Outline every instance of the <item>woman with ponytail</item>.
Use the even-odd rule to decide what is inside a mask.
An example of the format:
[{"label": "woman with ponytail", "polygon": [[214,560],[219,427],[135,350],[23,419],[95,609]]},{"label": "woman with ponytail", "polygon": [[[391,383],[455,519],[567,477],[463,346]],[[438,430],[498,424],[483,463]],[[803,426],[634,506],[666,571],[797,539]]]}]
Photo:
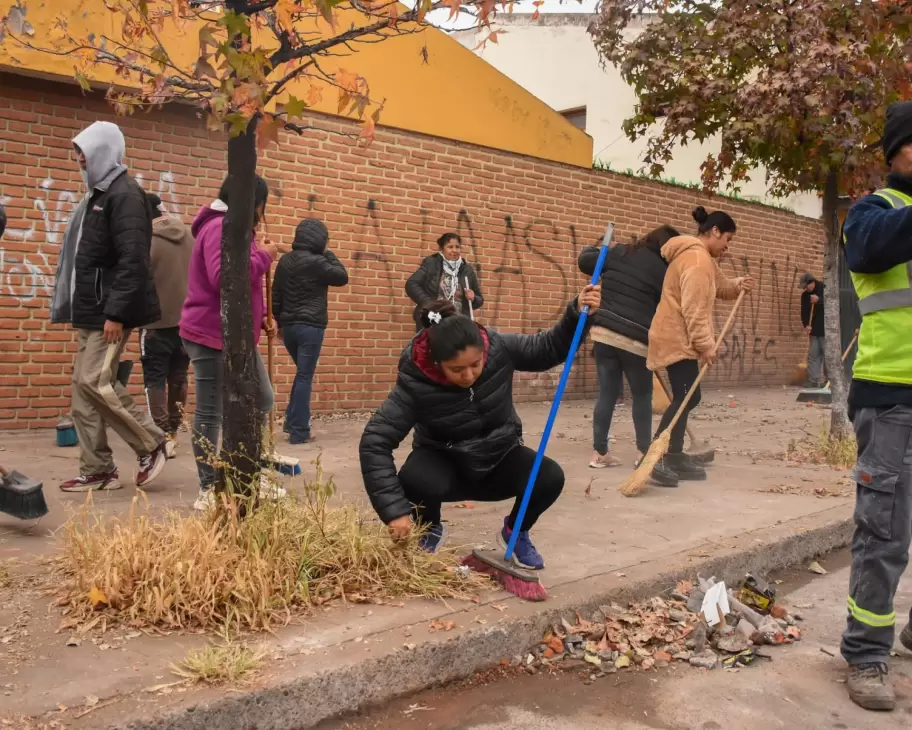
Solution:
[{"label": "woman with ponytail", "polygon": [[[715,299],[735,300],[741,291],[751,291],[754,280],[748,276],[731,279],[723,274],[717,261],[728,249],[737,229],[734,219],[722,210],[708,213],[701,205],[691,213],[698,226],[697,236],[685,235],[672,238],[660,250],[669,265],[665,276],[662,296],[650,328],[647,364],[651,371],[666,368],[672,388],[673,398],[661,420],[657,433],[661,433],[669,424],[693,386],[702,366],[716,361],[716,353],[713,311]],[[698,385],[685,412],[672,430],[668,452],[658,466],[665,472],[672,471],[681,480],[705,480],[705,469],[683,452],[688,415],[700,402],[701,394]],[[656,483],[665,486],[676,486],[655,478]]]},{"label": "woman with ponytail", "polygon": [[[427,527],[418,544],[427,552],[438,552],[447,537],[440,510],[444,502],[516,500],[498,533],[498,540],[505,545],[513,533],[514,519],[537,452],[522,443],[522,425],[512,401],[513,374],[517,371],[544,372],[566,361],[582,306],[588,305],[593,312],[599,307],[601,286],[588,286],[568,305],[560,321],[552,329],[534,335],[504,334],[488,330],[457,311],[452,301],[440,299],[423,308],[419,324],[424,328],[402,352],[395,387],[367,424],[360,441],[360,462],[366,490],[373,506],[396,540],[406,538],[417,523]],[[544,457],[512,558],[519,567],[542,569],[544,562],[529,538],[529,530],[560,495],[564,482],[563,470],[555,461]],[[414,428],[413,450],[398,472],[392,453]]]},{"label": "woman with ponytail", "polygon": [[481,308],[484,303],[476,273],[473,267],[462,258],[461,239],[457,233],[449,232],[442,235],[437,242],[439,251],[425,258],[419,268],[406,282],[406,292],[416,305],[413,316],[416,322],[416,328],[419,332],[422,327],[420,319],[422,309],[436,300],[445,300],[451,302],[458,314],[468,314],[470,305],[473,310]]},{"label": "woman with ponytail", "polygon": [[[590,336],[594,346],[599,391],[593,415],[593,454],[589,463],[590,468],[618,467],[622,461],[609,452],[609,433],[616,404],[621,392],[622,380],[626,376],[632,396],[632,412],[636,443],[641,459],[652,441],[652,410],[653,376],[647,367],[648,332],[661,297],[667,264],[661,254],[662,246],[680,233],[670,226],[664,225],[629,244],[617,244],[612,247],[605,264],[602,279],[603,286],[601,307],[595,314]],[[597,245],[583,248],[577,263],[583,273],[592,276],[599,253]],[[677,484],[677,476],[658,467],[652,476],[656,480],[664,480],[669,487]]]}]

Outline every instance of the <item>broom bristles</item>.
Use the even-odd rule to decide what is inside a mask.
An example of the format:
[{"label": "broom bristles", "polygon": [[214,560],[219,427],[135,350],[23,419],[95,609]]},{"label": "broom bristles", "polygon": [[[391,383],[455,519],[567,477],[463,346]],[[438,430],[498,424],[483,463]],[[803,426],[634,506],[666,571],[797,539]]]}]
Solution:
[{"label": "broom bristles", "polygon": [[647,452],[634,472],[618,487],[624,496],[631,497],[636,496],[642,492],[646,486],[656,465],[663,457],[668,449],[670,441],[670,429],[665,429],[653,442]]}]

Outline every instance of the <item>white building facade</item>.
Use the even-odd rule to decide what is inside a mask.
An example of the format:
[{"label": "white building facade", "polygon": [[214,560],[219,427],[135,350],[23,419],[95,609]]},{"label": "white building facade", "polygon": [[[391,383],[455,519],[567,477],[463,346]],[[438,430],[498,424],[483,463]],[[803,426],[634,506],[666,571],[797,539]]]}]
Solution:
[{"label": "white building facade", "polygon": [[[586,29],[596,16],[586,13],[543,13],[534,21],[532,14],[502,13],[497,16],[495,27],[502,30],[496,44],[488,42],[483,48],[477,48],[490,31],[454,31],[453,37],[553,108],[563,113],[570,122],[583,129],[594,139],[594,162],[609,167],[612,171],[641,173],[647,142],[645,136],[632,143],[622,131],[623,121],[633,115],[637,99],[632,89],[624,82],[618,69],[612,66],[603,67],[592,39]],[[741,184],[740,197],[786,207],[801,215],[818,218],[822,215],[819,197],[813,194],[798,194],[782,199],[767,195],[764,170],[758,169],[751,174],[751,181]],[[718,151],[718,144],[694,143],[678,148],[663,172],[663,179],[685,183],[700,183],[700,166],[709,154]],[[649,21],[645,18],[633,22],[625,33],[634,37]]]}]

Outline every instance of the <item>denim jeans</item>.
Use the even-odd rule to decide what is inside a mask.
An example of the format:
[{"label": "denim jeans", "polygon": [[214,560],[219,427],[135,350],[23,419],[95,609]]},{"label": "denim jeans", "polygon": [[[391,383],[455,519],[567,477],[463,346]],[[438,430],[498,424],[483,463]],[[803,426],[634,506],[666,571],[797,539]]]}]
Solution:
[{"label": "denim jeans", "polygon": [[[196,461],[201,490],[205,491],[214,486],[218,479],[217,470],[208,463],[218,448],[221,430],[223,386],[223,352],[183,339],[184,347],[190,358],[194,373],[196,404],[193,427],[193,450]],[[255,352],[256,364],[260,383],[259,404],[263,425],[273,404],[273,393],[266,370],[259,352]]]},{"label": "denim jeans", "polygon": [[813,387],[819,387],[823,385],[824,377],[826,373],[824,350],[825,338],[813,336],[810,339],[808,358],[807,378],[810,383],[813,383]]},{"label": "denim jeans", "polygon": [[305,443],[311,438],[311,410],[310,406],[313,380],[325,333],[324,329],[300,323],[292,323],[283,326],[283,338],[286,349],[296,365],[296,374],[293,384],[289,404],[286,410],[285,430],[289,435],[289,443]]},{"label": "denim jeans", "polygon": [[643,453],[647,451],[651,442],[652,432],[652,374],[647,368],[645,358],[627,351],[603,343],[595,342],[594,348],[597,370],[599,392],[593,416],[593,449],[604,456],[608,451],[608,440],[614,409],[622,390],[622,378],[626,375],[632,397],[632,412],[638,450]]}]

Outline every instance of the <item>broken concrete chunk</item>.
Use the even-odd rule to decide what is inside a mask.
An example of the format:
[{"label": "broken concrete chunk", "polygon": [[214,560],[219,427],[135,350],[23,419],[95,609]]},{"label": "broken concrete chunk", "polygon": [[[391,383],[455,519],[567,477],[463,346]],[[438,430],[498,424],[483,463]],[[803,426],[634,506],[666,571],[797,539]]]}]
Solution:
[{"label": "broken concrete chunk", "polygon": [[711,670],[717,668],[719,661],[718,657],[711,651],[707,651],[703,653],[692,657],[688,660],[690,665],[698,668]]}]

